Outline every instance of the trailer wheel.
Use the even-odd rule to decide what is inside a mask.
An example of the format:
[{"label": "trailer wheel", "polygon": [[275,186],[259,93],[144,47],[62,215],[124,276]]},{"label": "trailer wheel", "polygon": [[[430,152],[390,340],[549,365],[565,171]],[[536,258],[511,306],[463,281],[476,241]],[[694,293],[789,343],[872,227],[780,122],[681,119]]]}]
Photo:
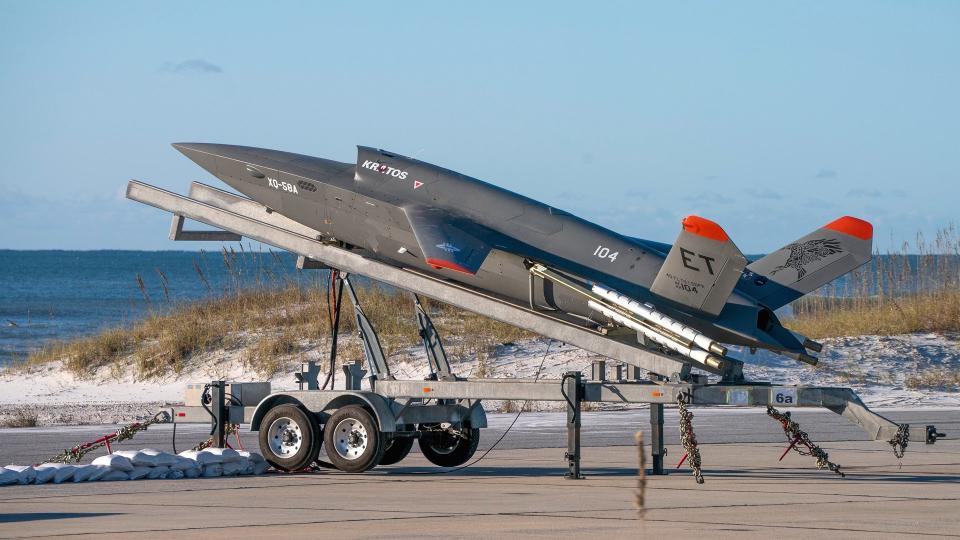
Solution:
[{"label": "trailer wheel", "polygon": [[330,416],[325,425],[324,440],[331,463],[338,469],[345,472],[356,473],[367,471],[379,464],[384,453],[385,441],[374,417],[364,408],[358,405],[349,405],[339,409]]},{"label": "trailer wheel", "polygon": [[317,457],[322,441],[320,428],[312,414],[295,405],[283,404],[272,408],[264,416],[258,436],[260,449],[266,461],[279,470],[290,471],[300,470],[310,465]]},{"label": "trailer wheel", "polygon": [[[412,448],[414,441],[414,437],[403,437],[393,436],[388,443],[381,459],[379,465],[392,465],[398,463],[407,457]],[[397,426],[398,428],[407,427],[407,430],[412,431],[414,426]]]},{"label": "trailer wheel", "polygon": [[424,457],[434,464],[444,467],[455,467],[466,463],[475,454],[479,441],[479,428],[456,429],[448,424],[422,424],[420,428],[421,434],[419,445]]}]

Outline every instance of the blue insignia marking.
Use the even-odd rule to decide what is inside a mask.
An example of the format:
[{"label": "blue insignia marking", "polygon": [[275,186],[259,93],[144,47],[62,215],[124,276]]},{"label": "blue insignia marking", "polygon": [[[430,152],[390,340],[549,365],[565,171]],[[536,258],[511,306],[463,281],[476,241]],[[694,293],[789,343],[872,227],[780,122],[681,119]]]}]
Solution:
[{"label": "blue insignia marking", "polygon": [[448,242],[444,242],[436,245],[436,247],[440,249],[449,253],[455,253],[461,251],[458,247]]}]

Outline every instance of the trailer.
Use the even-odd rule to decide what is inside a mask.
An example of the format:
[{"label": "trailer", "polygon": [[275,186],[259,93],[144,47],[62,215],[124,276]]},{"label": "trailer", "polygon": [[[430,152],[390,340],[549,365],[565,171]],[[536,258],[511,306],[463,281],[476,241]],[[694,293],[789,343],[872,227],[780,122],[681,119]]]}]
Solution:
[{"label": "trailer", "polygon": [[[211,410],[190,406],[173,410],[174,422],[204,421],[210,413],[216,420],[218,446],[223,446],[226,423],[249,423],[251,431],[257,431],[262,454],[280,470],[300,470],[316,461],[322,447],[335,468],[354,473],[402,461],[417,441],[424,456],[439,467],[459,467],[469,462],[476,452],[482,427],[488,426],[482,400],[554,401],[567,404],[567,478],[581,478],[580,414],[584,403],[650,404],[652,473],[663,473],[663,411],[666,404],[706,406],[765,407],[824,407],[861,427],[872,439],[886,441],[902,451],[908,442],[934,443],[941,435],[933,425],[913,426],[895,423],[869,410],[850,388],[789,386],[745,379],[742,361],[724,357],[707,366],[639,340],[635,334],[620,332],[537,306],[533,300],[524,305],[453,282],[377,260],[374,255],[335,241],[252,200],[194,181],[186,197],[135,180],[128,183],[126,197],[171,213],[170,240],[235,241],[245,237],[298,255],[298,269],[329,269],[336,279],[335,320],[327,381],[319,381],[320,366],[309,362],[297,376],[300,390],[272,393],[255,404],[241,401],[227,402],[223,383],[210,384]],[[589,379],[580,371],[566,372],[561,379],[506,379],[462,377],[452,371],[439,334],[421,300],[420,295],[504,322],[603,356],[614,362],[613,376],[608,377],[606,361],[595,361]],[[362,309],[362,301],[351,281],[352,275],[363,276],[413,293],[412,308],[430,367],[428,380],[401,380],[392,373],[374,326]],[[343,294],[350,300],[366,361],[342,366],[345,381],[342,389],[332,388]],[[531,264],[531,292],[537,279],[552,279],[548,268]],[[185,219],[207,224],[217,230],[184,231]]]}]

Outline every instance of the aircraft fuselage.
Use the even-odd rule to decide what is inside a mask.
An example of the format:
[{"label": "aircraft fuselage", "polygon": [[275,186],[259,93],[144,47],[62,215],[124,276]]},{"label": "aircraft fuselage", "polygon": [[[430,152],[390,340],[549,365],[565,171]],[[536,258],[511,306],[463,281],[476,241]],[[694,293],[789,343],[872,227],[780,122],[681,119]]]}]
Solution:
[{"label": "aircraft fuselage", "polygon": [[[366,251],[371,257],[447,279],[521,303],[534,305],[605,323],[605,318],[589,308],[582,296],[535,279],[531,297],[531,278],[524,261],[539,262],[557,270],[614,289],[640,302],[650,302],[666,314],[723,342],[765,348],[782,348],[776,340],[758,327],[758,318],[765,308],[735,289],[714,321],[691,315],[671,302],[650,293],[651,284],[663,264],[671,245],[627,237],[542,203],[476,179],[431,164],[368,147],[360,147],[356,165],[279,151],[231,145],[191,143],[173,145],[181,152],[239,192],[285,216],[322,233],[326,240],[335,240]],[[431,262],[421,251],[407,215],[411,207],[437,209],[466,232],[476,230],[492,247],[476,274],[458,271],[456,267]],[[707,266],[711,263],[692,256],[685,264]],[[438,245],[438,249],[454,249],[458,247]]]}]

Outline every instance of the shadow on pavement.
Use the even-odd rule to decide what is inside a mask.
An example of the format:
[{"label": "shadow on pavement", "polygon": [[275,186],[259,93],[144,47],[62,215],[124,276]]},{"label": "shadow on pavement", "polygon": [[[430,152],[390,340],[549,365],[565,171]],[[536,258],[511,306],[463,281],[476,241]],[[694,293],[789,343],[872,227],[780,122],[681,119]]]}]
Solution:
[{"label": "shadow on pavement", "polygon": [[117,513],[105,513],[91,512],[87,513],[71,512],[39,512],[35,513],[0,513],[0,523],[10,523],[51,520],[80,518],[87,517],[96,517],[118,515]]}]

